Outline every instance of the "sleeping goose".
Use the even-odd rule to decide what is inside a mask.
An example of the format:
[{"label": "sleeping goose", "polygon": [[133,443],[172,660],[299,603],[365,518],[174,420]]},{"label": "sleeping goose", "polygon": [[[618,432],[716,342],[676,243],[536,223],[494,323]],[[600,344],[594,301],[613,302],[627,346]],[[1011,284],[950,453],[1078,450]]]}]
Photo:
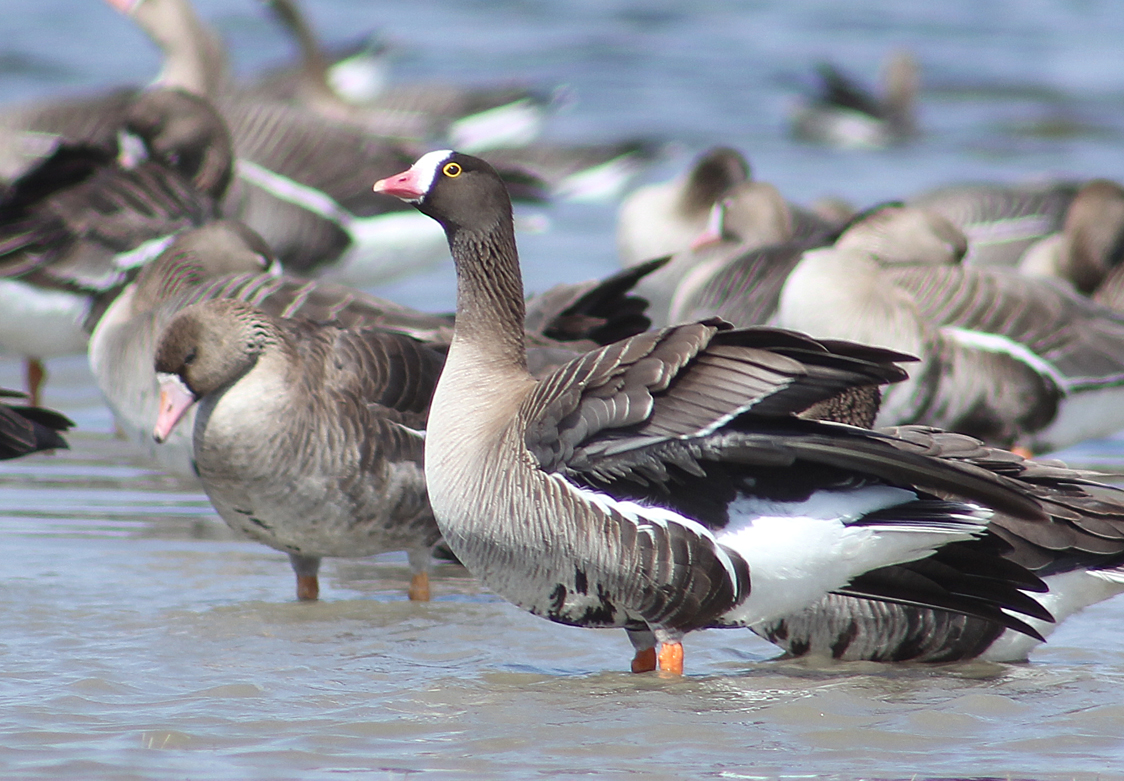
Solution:
[{"label": "sleeping goose", "polygon": [[231,175],[230,140],[222,121],[205,100],[178,90],[155,90],[140,94],[128,109],[124,129],[144,142],[137,159],[80,144],[65,144],[12,185],[0,205],[0,346],[29,357],[29,383],[34,401],[42,376],[41,359],[84,351],[88,334],[106,303],[170,234],[214,218]]},{"label": "sleeping goose", "polygon": [[[694,629],[754,625],[799,611],[872,569],[920,559],[986,533],[989,505],[1042,524],[1044,515],[1026,490],[1003,482],[989,472],[910,451],[897,440],[860,429],[798,418],[794,414],[843,392],[902,378],[901,354],[769,328],[734,330],[720,321],[704,321],[641,334],[585,354],[538,381],[526,369],[521,281],[509,197],[495,170],[477,158],[445,150],[426,154],[404,173],[375,183],[375,189],[403,199],[438,221],[446,232],[458,275],[457,326],[430,412],[425,445],[426,478],[433,511],[448,546],[484,584],[521,608],[562,624],[626,628],[635,648],[634,671],[683,672],[682,637]],[[1035,632],[1003,607],[1043,614],[1020,590],[1036,579],[1017,566],[1018,576],[997,585],[987,595],[936,596],[942,607],[984,616]],[[878,597],[933,604],[912,588],[908,594],[882,593]]]},{"label": "sleeping goose", "polygon": [[908,202],[912,205],[943,216],[963,232],[970,246],[963,262],[986,266],[1016,266],[1023,255],[1033,244],[1060,231],[1064,223],[1066,212],[1079,187],[1072,182],[1050,182],[1042,184],[1009,185],[993,184],[956,184],[939,187],[911,197]]},{"label": "sleeping goose", "polygon": [[872,95],[862,86],[831,64],[823,63],[816,69],[822,82],[820,94],[798,106],[791,120],[791,132],[798,139],[846,149],[872,149],[881,148],[907,140],[917,132],[914,105],[918,88],[918,66],[908,51],[897,51],[888,56],[883,71],[883,96]]},{"label": "sleeping goose", "polygon": [[[71,420],[57,412],[39,407],[13,404],[6,401],[0,404],[0,460],[11,459],[30,453],[69,447],[60,432],[64,432],[74,425]],[[11,399],[21,399],[26,396],[22,393],[0,388],[0,398]]]},{"label": "sleeping goose", "polygon": [[154,366],[161,383],[161,407],[152,435],[159,441],[167,437],[188,408],[199,402],[193,433],[196,468],[210,501],[229,526],[251,538],[287,553],[297,577],[297,596],[304,601],[318,599],[318,570],[322,556],[368,556],[386,551],[407,550],[413,575],[409,598],[427,601],[430,550],[440,537],[427,500],[422,463],[426,410],[442,364],[441,355],[411,338],[376,328],[348,329],[298,318],[275,318],[239,300],[221,299],[190,305],[174,317],[157,341]]}]

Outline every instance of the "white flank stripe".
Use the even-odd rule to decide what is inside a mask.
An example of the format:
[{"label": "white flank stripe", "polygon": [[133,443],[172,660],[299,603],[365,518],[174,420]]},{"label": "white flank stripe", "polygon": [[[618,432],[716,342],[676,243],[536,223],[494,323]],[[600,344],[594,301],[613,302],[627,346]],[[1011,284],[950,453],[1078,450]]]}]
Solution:
[{"label": "white flank stripe", "polygon": [[142,266],[153,260],[170,245],[175,238],[174,234],[149,240],[141,244],[132,250],[115,256],[113,262],[114,267],[121,270],[126,270]]},{"label": "white flank stripe", "polygon": [[237,159],[236,164],[237,175],[246,181],[264,190],[277,198],[306,209],[345,228],[356,218],[344,209],[330,197],[323,192],[299,183],[245,159]]},{"label": "white flank stripe", "polygon": [[958,343],[964,346],[990,352],[1005,353],[1025,363],[1039,373],[1049,377],[1061,388],[1067,388],[1067,380],[1058,372],[1056,368],[1025,346],[1005,336],[950,326],[941,328],[941,331]]},{"label": "white flank stripe", "polygon": [[571,201],[583,203],[607,201],[620,198],[630,181],[640,171],[640,166],[632,154],[626,154],[585,170],[566,176],[555,189],[555,194],[559,197]]},{"label": "white flank stripe", "polygon": [[728,554],[711,531],[698,522],[663,507],[642,505],[636,502],[618,500],[608,495],[577,486],[555,473],[549,476],[555,479],[568,490],[574,492],[584,501],[594,505],[606,513],[615,513],[636,524],[641,532],[652,534],[650,526],[658,526],[666,529],[669,524],[676,524],[690,531],[698,537],[709,542],[726,571],[732,584],[736,588],[738,581],[736,569]]},{"label": "white flank stripe", "polygon": [[970,240],[970,244],[985,244],[990,245],[1022,240],[1045,235],[1050,232],[1051,224],[1047,217],[1031,215],[987,222],[973,223],[966,226],[965,231]]},{"label": "white flank stripe", "polygon": [[461,118],[450,124],[447,135],[452,146],[457,149],[472,154],[499,147],[521,147],[533,141],[542,131],[546,118],[546,111],[527,97],[520,100]]}]

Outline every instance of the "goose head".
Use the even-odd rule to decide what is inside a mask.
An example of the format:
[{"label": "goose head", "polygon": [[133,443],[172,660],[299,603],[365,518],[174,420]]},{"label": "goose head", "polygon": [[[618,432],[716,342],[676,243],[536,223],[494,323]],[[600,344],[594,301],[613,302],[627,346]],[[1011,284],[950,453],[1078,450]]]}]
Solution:
[{"label": "goose head", "polygon": [[835,246],[841,249],[852,249],[867,253],[883,265],[951,265],[959,263],[968,250],[968,241],[963,232],[943,216],[914,206],[891,204],[874,208],[857,217],[836,241]]},{"label": "goose head", "polygon": [[161,88],[143,92],[130,107],[126,116],[126,129],[140,138],[150,154],[191,180],[197,189],[216,198],[221,197],[231,179],[233,170],[233,148],[230,135],[223,120],[207,100],[182,90]]},{"label": "goose head", "polygon": [[712,207],[706,229],[690,244],[693,250],[722,240],[757,247],[785,242],[792,238],[794,226],[792,211],[776,187],[764,182],[747,181],[735,186],[729,194]]},{"label": "goose head", "polygon": [[195,304],[184,309],[169,323],[158,340],[154,364],[160,387],[159,411],[153,434],[156,442],[163,442],[192,405],[209,394],[230,386],[250,371],[275,337],[269,323],[260,312],[244,302],[231,299],[219,299]]},{"label": "goose head", "polygon": [[406,172],[377,181],[373,188],[375,192],[390,195],[412,204],[420,211],[440,223],[451,238],[462,231],[489,232],[511,220],[511,204],[508,192],[502,180],[492,166],[479,158],[449,150],[439,150],[422,155]]}]

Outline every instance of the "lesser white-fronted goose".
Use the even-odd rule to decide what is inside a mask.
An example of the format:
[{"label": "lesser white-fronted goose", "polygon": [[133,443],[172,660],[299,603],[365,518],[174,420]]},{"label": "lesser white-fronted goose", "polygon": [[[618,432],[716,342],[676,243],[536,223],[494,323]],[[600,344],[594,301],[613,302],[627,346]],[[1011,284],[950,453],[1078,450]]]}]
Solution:
[{"label": "lesser white-fronted goose", "polygon": [[422,462],[426,410],[443,361],[439,354],[413,339],[377,328],[348,329],[298,318],[275,318],[239,300],[221,299],[190,305],[171,320],[156,344],[155,369],[161,380],[161,406],[153,434],[158,441],[166,437],[189,407],[200,402],[193,430],[195,461],[203,487],[218,513],[233,529],[288,554],[297,578],[297,598],[309,600],[318,598],[317,574],[322,556],[368,556],[385,551],[407,550],[413,575],[410,599],[428,599],[429,551],[440,537],[427,500]]},{"label": "lesser white-fronted goose", "polygon": [[[231,146],[225,125],[205,100],[180,90],[155,90],[140,94],[128,109],[124,129],[143,141],[140,159],[129,159],[81,144],[59,146],[53,154],[12,185],[0,206],[0,346],[35,360],[84,351],[87,335],[106,304],[135,271],[135,267],[154,254],[151,245],[184,228],[213,219],[231,175]],[[29,380],[35,398],[37,363],[32,365]]]},{"label": "lesser white-fronted goose", "polygon": [[628,266],[654,258],[669,255],[687,248],[706,226],[712,206],[734,187],[750,178],[750,165],[741,153],[732,148],[718,147],[709,150],[698,157],[687,172],[674,180],[641,187],[629,195],[621,204],[617,220],[617,247],[622,264]]},{"label": "lesser white-fronted goose", "polygon": [[[434,512],[448,546],[490,589],[535,614],[569,625],[626,628],[637,650],[633,670],[654,670],[658,658],[661,669],[682,672],[682,635],[697,628],[756,624],[796,612],[872,569],[918,559],[984,533],[989,513],[966,498],[1045,522],[1029,490],[1004,483],[991,472],[913,452],[907,444],[860,429],[801,419],[793,415],[845,391],[901,378],[899,354],[842,342],[821,342],[787,331],[766,328],[735,330],[718,321],[694,323],[639,335],[586,354],[537,381],[526,370],[521,280],[508,195],[496,173],[481,159],[440,150],[423,156],[405,173],[377,182],[375,188],[412,203],[443,225],[458,272],[458,304],[456,332],[433,401],[426,437],[426,476]],[[1001,609],[1030,610],[1020,591],[1033,576],[1022,571],[986,595],[957,596],[955,609],[1035,631]],[[923,489],[941,491],[954,498],[938,499]],[[927,599],[913,591],[905,600]]]},{"label": "lesser white-fronted goose", "polygon": [[919,79],[917,63],[907,51],[896,51],[887,58],[883,71],[883,94],[879,96],[872,94],[857,82],[831,64],[823,63],[816,68],[821,81],[820,93],[796,107],[791,122],[792,133],[798,139],[846,149],[875,149],[902,142],[916,134],[915,105]]},{"label": "lesser white-fronted goose", "polygon": [[[3,401],[0,405],[0,460],[9,459],[36,452],[69,447],[61,434],[74,425],[72,421],[60,413],[48,409]],[[0,399],[24,399],[26,394],[0,388]]]}]

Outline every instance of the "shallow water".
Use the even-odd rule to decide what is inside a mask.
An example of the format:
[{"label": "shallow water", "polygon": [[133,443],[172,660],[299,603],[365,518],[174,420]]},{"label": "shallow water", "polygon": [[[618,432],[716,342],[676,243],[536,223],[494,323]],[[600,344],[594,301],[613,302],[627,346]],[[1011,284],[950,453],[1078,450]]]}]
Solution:
[{"label": "shallow water", "polygon": [[[0,599],[0,773],[11,778],[333,778],[349,773],[368,778],[648,778],[915,777],[1107,778],[1124,776],[1124,599],[1100,605],[1068,621],[1026,665],[881,666],[775,662],[772,647],[743,631],[714,631],[689,637],[684,681],[625,674],[630,648],[622,633],[561,628],[522,613],[483,591],[458,567],[438,568],[431,604],[407,602],[405,556],[325,562],[321,603],[297,605],[286,557],[231,535],[195,487],[156,473],[118,439],[80,357],[52,362],[46,401],[76,418],[71,451],[0,464]],[[378,25],[401,44],[403,77],[491,81],[516,77],[571,86],[578,99],[550,125],[553,137],[592,141],[644,134],[681,142],[681,149],[651,175],[665,177],[706,144],[733,143],[750,153],[757,173],[798,201],[835,193],[861,205],[958,178],[1026,179],[1051,173],[1121,177],[1119,149],[1124,123],[1124,5],[1106,2],[761,2],[749,4],[608,1],[471,3],[429,0],[400,4],[337,0],[309,4],[324,37],[342,39]],[[99,2],[50,0],[31,6],[6,0],[0,58],[0,98],[6,101],[150,77],[157,58],[143,38]],[[912,146],[871,154],[842,154],[798,145],[783,135],[785,112],[817,58],[830,56],[870,79],[884,50],[898,44],[913,47],[925,71],[921,121],[928,134]],[[549,210],[553,230],[521,238],[529,287],[603,274],[615,266],[611,207],[570,204]],[[233,43],[241,69],[284,56],[286,47],[252,2],[200,2]],[[452,277],[447,267],[381,291],[409,304],[435,309],[451,306]],[[1076,448],[1068,456],[1098,468],[1124,470],[1124,443],[1108,440]],[[0,386],[21,385],[19,363],[0,358]]]}]

